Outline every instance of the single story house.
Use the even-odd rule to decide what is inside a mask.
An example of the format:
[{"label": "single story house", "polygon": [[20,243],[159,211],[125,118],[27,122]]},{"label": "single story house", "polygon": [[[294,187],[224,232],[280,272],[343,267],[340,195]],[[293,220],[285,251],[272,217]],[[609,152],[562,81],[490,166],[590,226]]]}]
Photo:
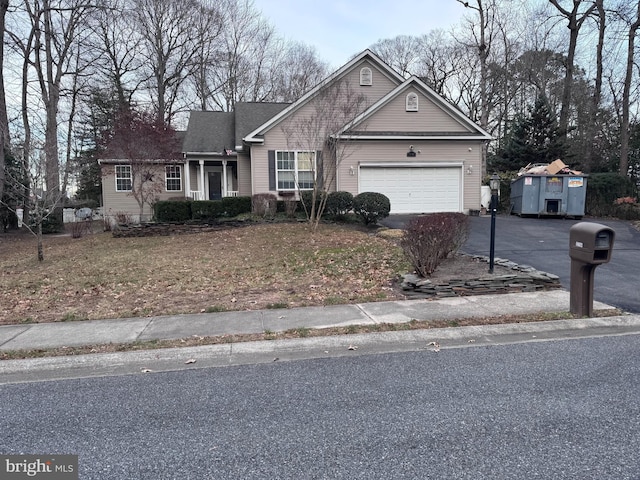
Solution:
[{"label": "single story house", "polygon": [[[313,188],[315,182],[322,182],[330,190],[350,191],[353,195],[368,191],[384,193],[390,200],[392,213],[464,212],[480,209],[482,159],[484,144],[492,137],[416,76],[406,79],[366,49],[294,103],[237,103],[234,112],[191,111],[183,142],[183,158],[178,162],[157,162],[163,185],[157,192],[156,199],[183,197],[202,200],[270,192],[281,198],[291,197],[301,190]],[[134,216],[139,209],[130,192],[131,185],[127,163],[112,159],[103,161],[103,196],[105,213],[128,212]]]}]

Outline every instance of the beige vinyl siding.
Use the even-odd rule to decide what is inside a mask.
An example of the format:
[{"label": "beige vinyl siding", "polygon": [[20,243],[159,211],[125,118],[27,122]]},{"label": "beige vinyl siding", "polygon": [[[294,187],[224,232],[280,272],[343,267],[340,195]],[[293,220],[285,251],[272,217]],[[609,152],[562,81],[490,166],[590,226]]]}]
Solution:
[{"label": "beige vinyl siding", "polygon": [[[300,138],[288,138],[282,129],[288,124],[295,124],[296,120],[312,114],[314,110],[312,99],[293,114],[274,125],[264,134],[264,144],[251,146],[251,169],[253,189],[253,193],[260,193],[269,192],[268,150],[321,150],[322,145],[311,145],[308,139]],[[399,85],[399,81],[389,76],[368,60],[364,60],[355,64],[350,71],[346,72],[340,81],[345,81],[356,95],[363,94],[367,97],[366,105],[363,105],[363,110],[371,106]],[[369,67],[372,71],[372,86],[360,86],[360,71],[362,67]]]},{"label": "beige vinyl siding", "polygon": [[[112,216],[121,212],[127,213],[133,216],[137,222],[140,211],[138,204],[131,192],[120,192],[116,191],[115,180],[115,165],[102,165],[103,176],[102,181],[103,203],[106,209],[105,215]],[[156,173],[155,177],[157,182],[162,182],[162,190],[156,194],[156,200],[167,200],[175,198],[180,198],[185,196],[184,188],[185,184],[184,177],[185,173],[183,164],[179,164],[181,167],[181,190],[170,191],[166,191],[165,165],[157,165],[155,169]],[[144,217],[143,220],[149,220],[153,215],[150,206],[145,204],[143,213]]]},{"label": "beige vinyl siding", "polygon": [[[374,104],[394,89],[400,84],[397,80],[388,76],[371,62],[366,59],[353,66],[355,67],[345,74],[343,78],[356,94],[362,94],[366,96],[367,100],[367,108]],[[360,86],[360,70],[364,67],[369,67],[372,71],[372,85],[368,86]]]},{"label": "beige vinyl siding", "polygon": [[102,182],[103,204],[106,208],[105,215],[110,216],[120,212],[125,212],[135,214],[139,214],[139,207],[135,199],[131,196],[130,192],[117,192],[115,184],[115,170],[114,165],[103,165],[102,168],[103,173]]},{"label": "beige vinyl siding", "polygon": [[[358,127],[356,129],[370,132],[391,130],[396,131],[419,132],[469,132],[470,130],[460,123],[425,96],[414,89],[407,89],[381,108],[371,117],[365,121],[364,128]],[[406,95],[411,92],[418,93],[418,112],[406,112]]]},{"label": "beige vinyl siding", "polygon": [[252,192],[251,183],[251,164],[250,157],[246,155],[239,154],[237,158],[237,188],[239,196],[251,196]]},{"label": "beige vinyl siding", "polygon": [[[252,186],[252,192],[253,194],[269,192],[269,181],[268,158],[268,150],[286,149],[286,145],[279,144],[278,148],[274,146],[268,147],[267,145],[259,146],[256,145],[251,147],[251,164]],[[275,142],[268,142],[271,146]]]},{"label": "beige vinyl siding", "polygon": [[[463,189],[463,210],[480,209],[480,200],[482,141],[410,141],[398,140],[396,141],[363,141],[355,142],[351,148],[349,157],[339,163],[338,183],[337,190],[348,191],[355,195],[359,193],[359,183],[358,179],[359,167],[360,163],[393,163],[404,164],[413,163],[417,164],[442,163],[462,163]],[[416,152],[420,151],[416,157],[406,157],[410,145],[413,145]],[[352,166],[354,174],[349,173]]]}]

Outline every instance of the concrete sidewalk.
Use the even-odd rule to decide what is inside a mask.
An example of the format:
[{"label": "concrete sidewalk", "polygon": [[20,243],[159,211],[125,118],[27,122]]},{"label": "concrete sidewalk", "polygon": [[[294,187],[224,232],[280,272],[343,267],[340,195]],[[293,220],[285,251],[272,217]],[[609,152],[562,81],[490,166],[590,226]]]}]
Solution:
[{"label": "concrete sidewalk", "polygon": [[[414,300],[286,309],[194,314],[140,318],[0,326],[0,351],[40,349],[142,341],[179,339],[195,336],[213,336],[278,332],[303,328],[321,328],[408,322],[412,320],[445,320],[543,312],[568,312],[570,305],[569,292],[561,290],[554,291],[462,297],[453,297],[436,300]],[[611,308],[604,304],[595,301],[594,309]]]}]

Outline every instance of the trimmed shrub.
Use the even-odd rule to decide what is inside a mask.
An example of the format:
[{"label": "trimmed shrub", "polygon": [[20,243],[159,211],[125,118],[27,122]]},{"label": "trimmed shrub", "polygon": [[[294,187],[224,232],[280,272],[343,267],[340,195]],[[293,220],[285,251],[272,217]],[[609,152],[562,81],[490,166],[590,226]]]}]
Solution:
[{"label": "trimmed shrub", "polygon": [[374,224],[380,219],[387,217],[390,212],[390,201],[385,195],[375,192],[363,192],[354,197],[353,202],[353,211],[363,220],[366,225]]},{"label": "trimmed shrub", "polygon": [[235,217],[239,215],[244,214],[251,213],[252,209],[252,198],[249,196],[239,196],[237,197],[224,197],[220,200],[222,204],[225,216],[230,217]]},{"label": "trimmed shrub", "polygon": [[[304,190],[300,192],[300,201],[302,210],[309,216],[311,212],[312,208],[312,204],[313,192],[312,190]],[[315,211],[317,212],[319,207],[322,196],[326,194],[325,192],[319,191],[316,194],[316,200]]]},{"label": "trimmed shrub", "polygon": [[468,217],[461,213],[436,213],[412,218],[407,224],[400,243],[401,247],[417,273],[424,277],[431,275],[442,261],[450,255],[457,252],[467,239],[469,231]]},{"label": "trimmed shrub", "polygon": [[326,212],[330,215],[344,215],[350,211],[353,207],[353,201],[354,197],[350,192],[342,191],[336,191],[328,194],[326,205]]},{"label": "trimmed shrub", "polygon": [[276,215],[277,209],[277,198],[275,194],[267,193],[261,193],[255,194],[251,197],[251,202],[252,206],[251,210],[253,214],[263,217],[272,217]]},{"label": "trimmed shrub", "polygon": [[191,217],[194,221],[202,223],[208,223],[213,222],[218,218],[224,215],[225,211],[221,200],[207,200],[203,201],[193,201],[191,204]]},{"label": "trimmed shrub", "polygon": [[170,222],[183,223],[188,221],[192,218],[191,209],[191,201],[180,200],[168,201],[159,201],[154,204],[154,215],[157,222]]},{"label": "trimmed shrub", "polygon": [[603,216],[616,215],[616,199],[624,197],[635,197],[637,192],[635,186],[630,178],[614,173],[594,173],[589,176],[587,181],[586,202],[586,213],[596,216]]}]

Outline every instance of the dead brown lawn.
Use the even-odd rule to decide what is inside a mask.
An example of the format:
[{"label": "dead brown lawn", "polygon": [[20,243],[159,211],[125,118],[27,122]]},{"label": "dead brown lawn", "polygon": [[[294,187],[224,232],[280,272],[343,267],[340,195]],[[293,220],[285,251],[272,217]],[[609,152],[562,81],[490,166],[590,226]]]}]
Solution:
[{"label": "dead brown lawn", "polygon": [[378,301],[404,298],[392,285],[410,267],[395,242],[352,227],[324,225],[313,235],[306,224],[261,224],[215,232],[167,237],[137,238],[114,238],[108,233],[95,233],[75,240],[68,236],[45,237],[45,262],[37,263],[35,239],[27,235],[0,236],[0,324],[8,324],[149,316],[210,311],[239,310]]}]

